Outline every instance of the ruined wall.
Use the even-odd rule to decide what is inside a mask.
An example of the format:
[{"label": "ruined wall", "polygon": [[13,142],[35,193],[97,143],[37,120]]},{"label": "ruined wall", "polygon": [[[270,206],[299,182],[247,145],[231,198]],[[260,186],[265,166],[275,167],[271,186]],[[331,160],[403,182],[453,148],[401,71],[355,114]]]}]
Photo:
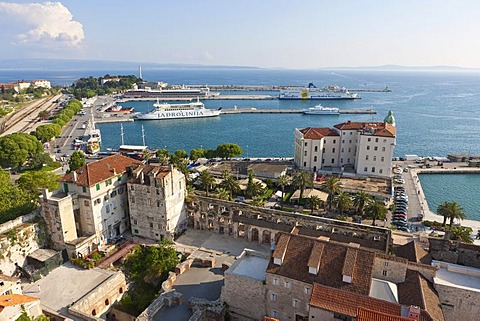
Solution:
[{"label": "ruined wall", "polygon": [[19,218],[14,221],[10,221],[0,225],[0,230],[4,230],[0,237],[0,269],[3,274],[12,275],[16,268],[15,263],[22,267],[26,266],[26,257],[38,249],[44,246],[47,242],[46,230],[43,221],[22,223],[25,221],[38,217],[34,215],[27,215],[27,218]]},{"label": "ruined wall", "polygon": [[295,227],[299,227],[299,234],[316,237],[325,236],[333,240],[341,242],[354,242],[366,247],[388,253],[392,245],[391,231],[387,229],[346,222],[314,216],[285,212],[277,210],[261,208],[248,205],[200,196],[193,196],[187,204],[190,223],[195,229],[208,230],[216,233],[229,235],[235,238],[244,238],[250,241],[269,244],[275,239],[275,235],[280,231],[289,232]]},{"label": "ruined wall", "polygon": [[463,243],[456,241],[452,241],[447,239],[429,238],[429,252],[433,260],[443,261],[445,262],[463,265],[478,268],[480,268],[480,246],[472,244]]}]

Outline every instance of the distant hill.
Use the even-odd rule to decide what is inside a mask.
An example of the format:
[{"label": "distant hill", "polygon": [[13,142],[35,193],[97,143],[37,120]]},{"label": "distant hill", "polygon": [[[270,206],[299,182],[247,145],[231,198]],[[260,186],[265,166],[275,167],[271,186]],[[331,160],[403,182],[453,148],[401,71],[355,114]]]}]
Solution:
[{"label": "distant hill", "polygon": [[51,59],[0,59],[0,70],[116,70],[137,69],[140,64],[144,70],[148,69],[152,70],[159,69],[261,69],[256,67],[242,66],[226,66],[210,65],[188,64],[164,64],[140,62],[122,61],[85,60]]},{"label": "distant hill", "polygon": [[349,67],[342,66],[344,67],[324,68],[320,69],[333,69],[348,70],[346,69],[355,70],[386,70],[384,71],[390,70],[403,71],[401,70],[408,71],[474,71],[480,69],[467,68],[455,66],[445,66],[441,65],[437,66],[407,66],[397,65],[389,64],[391,65],[371,66]]}]

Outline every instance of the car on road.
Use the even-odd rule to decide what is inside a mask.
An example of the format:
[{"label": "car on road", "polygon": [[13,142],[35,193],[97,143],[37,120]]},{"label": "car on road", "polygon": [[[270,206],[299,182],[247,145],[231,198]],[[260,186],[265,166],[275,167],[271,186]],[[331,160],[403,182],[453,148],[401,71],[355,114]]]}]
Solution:
[{"label": "car on road", "polygon": [[410,230],[405,226],[398,226],[397,229],[401,231],[408,232],[410,232]]}]

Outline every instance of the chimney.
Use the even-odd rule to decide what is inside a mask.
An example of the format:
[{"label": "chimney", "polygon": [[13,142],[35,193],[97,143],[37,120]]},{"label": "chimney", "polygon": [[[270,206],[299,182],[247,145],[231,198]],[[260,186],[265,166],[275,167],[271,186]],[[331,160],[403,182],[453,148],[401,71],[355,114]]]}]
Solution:
[{"label": "chimney", "polygon": [[408,315],[407,317],[414,320],[419,321],[420,319],[421,310],[420,307],[411,305],[408,309]]},{"label": "chimney", "polygon": [[73,170],[72,175],[74,184],[76,181],[77,183],[78,175],[75,170],[74,172]]}]

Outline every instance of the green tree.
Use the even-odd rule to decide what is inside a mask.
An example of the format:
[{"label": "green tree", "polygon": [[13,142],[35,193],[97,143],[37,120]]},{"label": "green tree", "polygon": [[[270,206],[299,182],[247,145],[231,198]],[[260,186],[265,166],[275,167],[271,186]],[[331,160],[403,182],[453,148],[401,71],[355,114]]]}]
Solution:
[{"label": "green tree", "polygon": [[156,156],[158,160],[160,165],[168,165],[170,157],[170,156],[169,152],[165,149],[164,149],[157,150],[156,155]]},{"label": "green tree", "polygon": [[223,174],[223,180],[221,184],[220,183],[220,187],[225,188],[229,193],[230,199],[233,199],[233,194],[239,191],[240,187],[238,183],[233,176],[230,171],[224,171]]},{"label": "green tree", "polygon": [[352,200],[351,196],[347,192],[341,191],[334,197],[334,201],[335,205],[338,210],[340,215],[341,215],[352,206]]},{"label": "green tree", "polygon": [[229,196],[229,192],[225,189],[220,187],[215,190],[218,198],[224,200],[230,200]]},{"label": "green tree", "polygon": [[265,191],[261,183],[259,182],[255,182],[255,178],[254,171],[253,169],[249,169],[248,172],[248,180],[247,187],[245,192],[247,197],[253,198],[251,197],[262,195]]},{"label": "green tree", "polygon": [[470,244],[474,242],[471,236],[472,232],[473,234],[473,229],[470,227],[459,226],[455,226],[450,229],[451,234],[450,235],[450,239],[453,240],[459,240],[462,242],[466,243],[470,243]]},{"label": "green tree", "polygon": [[319,209],[317,208],[322,204],[322,200],[317,196],[316,195],[312,195],[307,199],[307,203],[311,210],[311,215],[313,215],[315,209]]},{"label": "green tree", "polygon": [[322,184],[323,189],[328,193],[328,198],[327,200],[329,209],[332,209],[331,208],[335,195],[341,192],[341,183],[339,178],[334,176],[330,176],[327,180],[325,180]]},{"label": "green tree", "polygon": [[209,191],[213,186],[215,182],[213,175],[206,170],[205,170],[201,172],[198,178],[199,181],[204,189],[205,189],[207,198],[209,195]]},{"label": "green tree", "polygon": [[258,207],[263,207],[265,203],[265,199],[263,197],[259,196],[254,196],[252,199],[251,205]]},{"label": "green tree", "polygon": [[224,144],[218,145],[216,151],[217,157],[220,157],[224,159],[228,159],[239,156],[243,153],[243,151],[240,146],[237,145],[237,144],[228,143]]},{"label": "green tree", "polygon": [[26,191],[37,196],[41,194],[41,190],[46,189],[51,191],[59,188],[59,184],[58,182],[59,176],[52,172],[30,171],[21,176],[16,182],[17,186]]},{"label": "green tree", "polygon": [[357,193],[356,193],[353,198],[353,205],[355,208],[355,213],[360,215],[363,216],[366,205],[372,200],[372,196],[369,194],[362,191]]},{"label": "green tree", "polygon": [[195,161],[201,158],[205,157],[206,152],[205,150],[200,148],[201,149],[192,149],[190,152],[190,160]]},{"label": "green tree", "polygon": [[449,206],[449,213],[450,211],[449,218],[450,220],[449,227],[451,230],[454,221],[455,219],[460,220],[462,220],[466,218],[466,216],[463,208],[457,204],[457,202],[453,201],[455,202],[451,202]]},{"label": "green tree", "polygon": [[290,177],[286,175],[283,175],[279,177],[278,178],[276,183],[278,187],[279,186],[282,192],[281,204],[281,208],[283,209],[284,203],[285,191],[285,187],[289,185],[291,181]]},{"label": "green tree", "polygon": [[375,225],[375,221],[378,219],[380,220],[384,220],[388,211],[388,210],[383,201],[380,201],[376,200],[371,202],[366,206],[365,211],[367,215],[367,217],[371,218],[373,220],[372,225]]},{"label": "green tree", "polygon": [[69,162],[69,171],[71,172],[76,170],[84,166],[85,166],[86,162],[85,156],[83,152],[81,151],[74,151],[71,156]]},{"label": "green tree", "polygon": [[40,154],[36,154],[32,156],[29,162],[29,167],[32,169],[39,170],[43,168],[45,164],[45,166],[54,166],[54,162],[48,153],[40,153]]},{"label": "green tree", "polygon": [[16,186],[11,182],[10,178],[10,174],[5,171],[0,169],[0,224],[30,212],[36,207],[34,203],[31,202],[32,196],[29,192],[22,189]]},{"label": "green tree", "polygon": [[13,167],[18,168],[23,165],[26,161],[35,155],[43,152],[43,146],[37,138],[29,134],[21,133],[15,133],[1,137],[0,138],[0,166],[5,167]]},{"label": "green tree", "polygon": [[305,171],[299,171],[293,176],[293,180],[292,183],[295,187],[300,189],[300,195],[299,202],[301,205],[303,198],[304,190],[309,187],[313,187],[313,179],[310,173],[309,173]]},{"label": "green tree", "polygon": [[450,211],[449,207],[450,203],[446,202],[441,203],[437,208],[437,214],[443,216],[443,220],[442,227],[445,228],[446,223],[450,216]]}]

